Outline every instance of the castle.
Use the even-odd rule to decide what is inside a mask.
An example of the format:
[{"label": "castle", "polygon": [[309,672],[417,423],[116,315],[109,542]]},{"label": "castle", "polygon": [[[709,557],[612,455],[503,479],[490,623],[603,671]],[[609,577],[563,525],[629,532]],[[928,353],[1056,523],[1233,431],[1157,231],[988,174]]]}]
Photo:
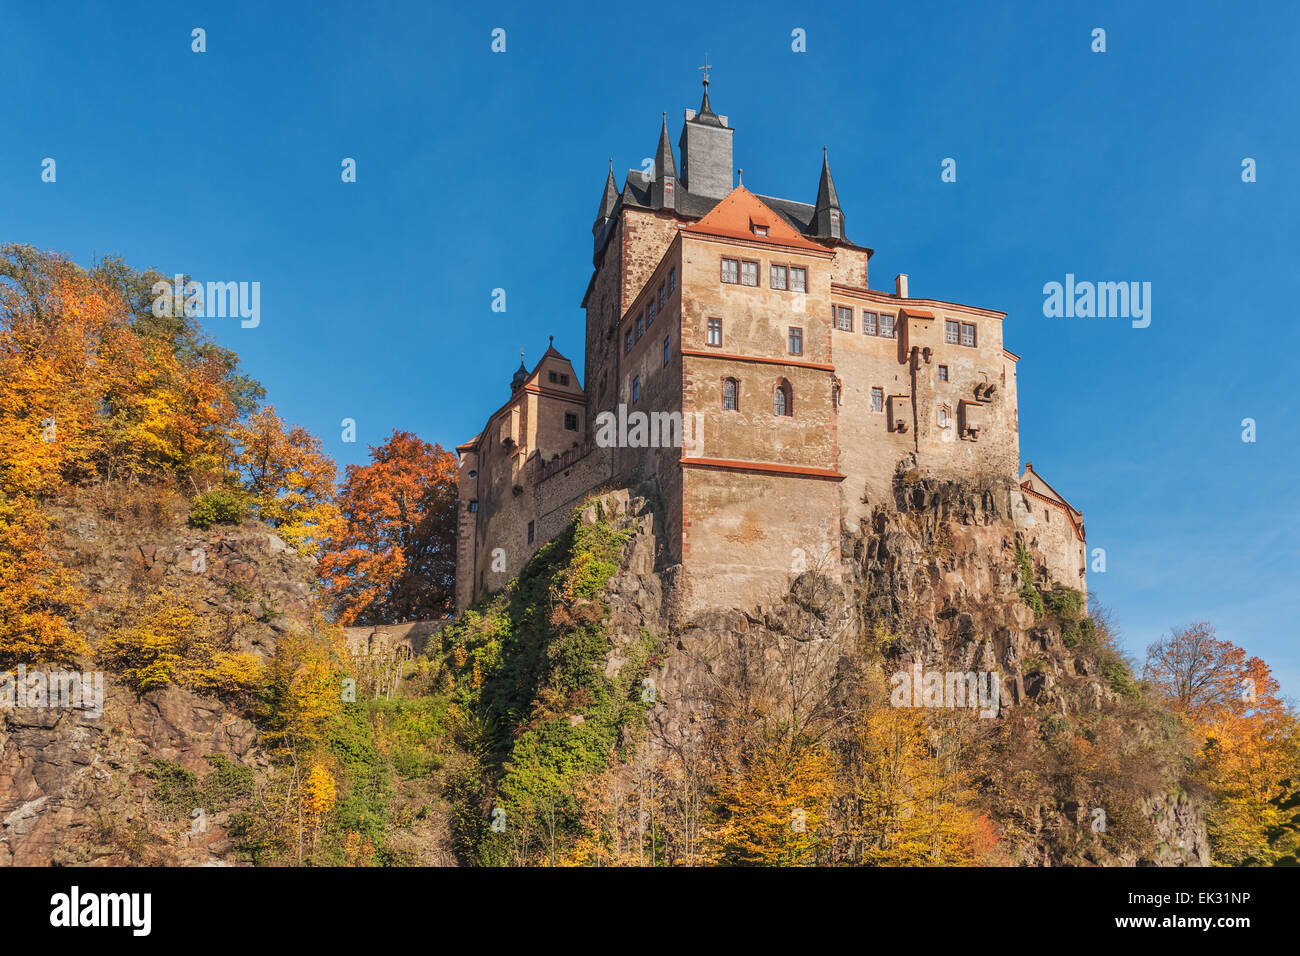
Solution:
[{"label": "castle", "polygon": [[510,396],[476,437],[458,447],[460,491],[456,601],[458,610],[515,576],[535,550],[562,530],[585,495],[600,488],[649,482],[657,489],[664,524],[655,535],[666,543],[655,564],[673,573],[674,611],[685,614],[721,603],[742,607],[770,601],[786,591],[794,573],[814,568],[838,577],[842,531],[854,532],[876,506],[892,501],[895,473],[905,459],[927,477],[1018,476],[1026,517],[1056,581],[1085,590],[1083,516],[1028,465],[1020,473],[1015,354],[1003,347],[1003,312],[911,295],[907,275],[897,275],[892,292],[869,288],[868,265],[874,250],[851,242],[824,150],[814,205],[758,194],[733,181],[733,127],[710,107],[707,73],[700,109],[686,111],[676,157],[664,117],[652,170],[630,170],[620,191],[610,166],[594,223],[593,271],[582,300],[586,325],[583,378],[552,345],[530,371],[522,362],[510,383]]}]

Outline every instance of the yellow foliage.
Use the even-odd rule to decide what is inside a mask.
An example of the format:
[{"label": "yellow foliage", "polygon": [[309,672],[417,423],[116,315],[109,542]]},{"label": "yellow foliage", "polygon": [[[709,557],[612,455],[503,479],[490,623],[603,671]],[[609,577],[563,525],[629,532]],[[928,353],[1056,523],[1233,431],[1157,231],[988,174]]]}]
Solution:
[{"label": "yellow foliage", "polygon": [[267,692],[270,704],[268,736],[293,750],[310,752],[324,745],[329,720],[342,711],[342,672],[337,663],[337,649],[318,635],[293,630],[281,635],[267,674]]},{"label": "yellow foliage", "polygon": [[264,668],[257,655],[220,649],[217,623],[205,615],[200,615],[177,593],[165,591],[152,594],[140,608],[132,608],[131,623],[120,627],[103,642],[99,651],[105,663],[121,671],[123,679],[140,694],[174,683],[202,692],[215,693],[235,693],[252,691],[260,684]]},{"label": "yellow foliage", "polygon": [[309,772],[304,787],[304,809],[310,814],[317,817],[327,814],[333,810],[337,797],[337,787],[333,776],[323,763],[314,763]]},{"label": "yellow foliage", "polygon": [[84,638],[70,627],[66,617],[82,606],[84,595],[73,572],[56,564],[48,555],[46,545],[47,521],[34,504],[24,498],[9,498],[0,490],[0,665],[27,662],[72,663],[90,652]]},{"label": "yellow foliage", "polygon": [[342,520],[339,509],[333,504],[335,463],[323,453],[319,439],[297,425],[287,429],[271,406],[250,415],[248,422],[231,428],[231,437],[238,450],[235,463],[246,477],[254,508],[260,518],[277,529],[279,534],[290,546],[311,556],[317,555],[323,542],[341,532]]}]

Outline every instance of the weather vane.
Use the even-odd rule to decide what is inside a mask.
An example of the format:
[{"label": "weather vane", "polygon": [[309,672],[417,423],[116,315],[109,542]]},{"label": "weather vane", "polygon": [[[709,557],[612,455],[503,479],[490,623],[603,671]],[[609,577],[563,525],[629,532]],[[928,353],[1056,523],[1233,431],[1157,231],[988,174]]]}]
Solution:
[{"label": "weather vane", "polygon": [[709,83],[708,71],[712,68],[708,61],[707,53],[706,53],[704,65],[698,68],[703,72],[703,85],[707,87]]}]

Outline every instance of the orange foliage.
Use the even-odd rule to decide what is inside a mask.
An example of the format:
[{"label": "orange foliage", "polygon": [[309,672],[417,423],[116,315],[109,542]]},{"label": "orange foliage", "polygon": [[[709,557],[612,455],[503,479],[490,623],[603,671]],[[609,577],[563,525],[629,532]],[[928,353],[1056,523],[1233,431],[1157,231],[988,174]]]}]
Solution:
[{"label": "orange foliage", "polygon": [[376,623],[441,617],[452,608],[454,597],[457,485],[455,456],[406,432],[395,431],[381,447],[371,449],[372,465],[348,466],[346,479],[337,499],[345,523],[342,531],[329,543],[318,568],[328,597],[334,602],[341,623]]}]

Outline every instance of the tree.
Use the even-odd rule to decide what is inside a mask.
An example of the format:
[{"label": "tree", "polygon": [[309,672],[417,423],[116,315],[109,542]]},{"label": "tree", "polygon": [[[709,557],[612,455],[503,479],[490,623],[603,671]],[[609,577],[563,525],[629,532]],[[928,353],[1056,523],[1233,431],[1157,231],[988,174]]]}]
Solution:
[{"label": "tree", "polygon": [[236,449],[236,465],[243,477],[257,517],[276,528],[289,545],[314,556],[325,541],[341,530],[341,520],[337,506],[333,503],[335,463],[323,453],[319,439],[300,426],[286,427],[271,405],[251,415],[248,420],[231,429]]},{"label": "tree", "polygon": [[1221,865],[1270,864],[1294,858],[1300,850],[1300,834],[1292,815],[1300,785],[1300,722],[1279,696],[1280,687],[1267,664],[1258,657],[1247,657],[1244,649],[1218,638],[1213,624],[1201,622],[1174,631],[1149,647],[1144,675],[1173,707],[1188,718],[1201,736],[1203,771],[1215,797],[1208,814],[1213,859]]},{"label": "tree", "polygon": [[73,572],[57,564],[50,556],[46,545],[47,520],[28,499],[7,497],[0,489],[0,666],[39,662],[73,663],[90,651],[83,637],[69,626],[68,617],[83,606],[84,592],[76,584]]},{"label": "tree", "polygon": [[1233,701],[1239,698],[1245,686],[1242,682],[1248,678],[1244,650],[1218,638],[1214,626],[1208,622],[1198,622],[1181,629],[1171,629],[1171,633],[1148,646],[1143,677],[1179,711],[1197,720],[1211,719],[1214,715],[1234,708]]},{"label": "tree", "polygon": [[371,465],[348,466],[346,479],[336,501],[344,519],[342,531],[329,541],[318,569],[341,624],[368,624],[441,617],[454,607],[456,521],[458,497],[454,455],[405,431],[395,431],[383,445],[371,448]]}]

